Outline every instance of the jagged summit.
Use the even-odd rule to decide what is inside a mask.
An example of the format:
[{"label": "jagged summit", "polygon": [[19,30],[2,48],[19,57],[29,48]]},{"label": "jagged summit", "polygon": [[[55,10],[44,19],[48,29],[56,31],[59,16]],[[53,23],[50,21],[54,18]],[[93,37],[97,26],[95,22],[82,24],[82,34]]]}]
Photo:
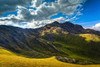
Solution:
[{"label": "jagged summit", "polygon": [[38,31],[40,34],[44,32],[46,33],[50,32],[49,33],[55,32],[59,33],[64,32],[75,34],[83,34],[81,33],[85,34],[83,33],[88,33],[100,35],[100,32],[98,31],[97,31],[90,29],[84,29],[81,25],[75,24],[72,23],[67,21],[63,23],[58,23],[60,22],[56,21],[55,22],[48,24],[43,27],[39,28]]},{"label": "jagged summit", "polygon": [[[40,31],[52,30],[61,31],[70,32],[68,33],[73,33],[77,34],[78,33],[83,33],[81,32],[85,29],[80,25],[74,24],[70,22],[60,23],[56,21],[50,24],[47,24],[47,25],[41,28],[40,29],[39,27]],[[57,30],[57,29],[58,29],[59,30]]]},{"label": "jagged summit", "polygon": [[60,24],[59,23],[58,21],[56,21],[52,23],[56,24]]}]

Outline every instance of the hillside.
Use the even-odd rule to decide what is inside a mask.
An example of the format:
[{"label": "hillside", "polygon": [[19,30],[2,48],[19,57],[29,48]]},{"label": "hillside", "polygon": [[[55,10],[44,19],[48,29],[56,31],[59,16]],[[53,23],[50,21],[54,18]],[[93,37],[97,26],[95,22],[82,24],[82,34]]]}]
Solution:
[{"label": "hillside", "polygon": [[20,56],[19,56],[14,53],[12,53],[12,52],[0,47],[0,67],[99,67],[100,65],[84,65],[86,66],[82,65],[78,65],[72,64],[61,62],[57,60],[56,59],[55,57],[45,58],[40,59],[32,58],[27,58]]},{"label": "hillside", "polygon": [[87,39],[84,40],[89,41],[100,42],[100,36],[98,36],[94,34],[81,34],[79,35]]},{"label": "hillside", "polygon": [[[100,48],[99,50],[100,44],[100,32],[98,31],[93,30],[89,29],[85,29],[80,25],[69,23],[71,22],[60,23],[56,21],[56,22],[49,24],[46,25],[46,26],[36,29],[24,29],[10,26],[6,26],[2,25],[0,27],[0,46],[12,52],[11,55],[14,53],[13,58],[15,55],[17,59],[19,57],[26,59],[29,58],[36,58],[40,59],[43,58],[47,58],[55,56],[55,60],[58,62],[63,61],[60,63],[64,62],[76,64],[80,64],[84,65],[89,64],[100,64]],[[5,54],[5,50],[3,50],[0,54],[1,55],[3,51],[4,51]],[[8,55],[10,53],[6,51]],[[30,60],[25,60],[26,62]],[[4,57],[7,59],[6,56]],[[16,56],[17,54],[19,56]],[[11,56],[8,56],[10,58]],[[51,64],[53,62],[52,60]],[[3,59],[3,54],[2,57]],[[28,58],[25,58],[26,57]],[[17,63],[17,60],[16,61]],[[60,61],[57,61],[58,60]]]}]

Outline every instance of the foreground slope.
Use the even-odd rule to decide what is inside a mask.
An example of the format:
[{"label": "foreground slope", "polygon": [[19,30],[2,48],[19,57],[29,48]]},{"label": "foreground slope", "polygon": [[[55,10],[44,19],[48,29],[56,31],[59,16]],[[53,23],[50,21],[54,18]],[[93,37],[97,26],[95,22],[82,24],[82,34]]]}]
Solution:
[{"label": "foreground slope", "polygon": [[0,47],[0,67],[99,67],[100,65],[84,65],[86,66],[82,65],[78,65],[72,64],[61,62],[57,60],[56,59],[55,57],[47,58],[37,59],[33,58],[35,59],[31,58],[27,58],[20,56],[19,56],[14,53],[12,53],[12,52]]}]

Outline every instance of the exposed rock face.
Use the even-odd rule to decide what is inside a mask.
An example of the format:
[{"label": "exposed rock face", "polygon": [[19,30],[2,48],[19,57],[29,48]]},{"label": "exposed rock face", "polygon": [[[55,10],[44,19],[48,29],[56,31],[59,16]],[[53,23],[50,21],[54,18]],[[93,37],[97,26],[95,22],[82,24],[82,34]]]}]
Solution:
[{"label": "exposed rock face", "polygon": [[82,60],[74,59],[66,57],[56,57],[57,59],[64,62],[77,64],[84,65],[89,64],[87,65],[92,64],[93,64],[93,63],[86,60]]},{"label": "exposed rock face", "polygon": [[82,33],[82,32],[84,29],[81,25],[73,24],[69,22],[64,22],[66,23],[61,24],[61,27],[65,30],[71,33],[76,33],[74,34]]}]

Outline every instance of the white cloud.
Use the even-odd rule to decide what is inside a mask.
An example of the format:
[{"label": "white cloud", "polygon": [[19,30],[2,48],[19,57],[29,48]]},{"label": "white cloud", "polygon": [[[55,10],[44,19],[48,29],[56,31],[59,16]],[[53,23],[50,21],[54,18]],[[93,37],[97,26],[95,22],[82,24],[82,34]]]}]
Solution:
[{"label": "white cloud", "polygon": [[[14,6],[18,7],[17,11],[18,15],[17,16],[13,15],[8,15],[10,16],[0,18],[0,22],[2,22],[9,21],[14,23],[19,22],[17,23],[22,22],[26,22],[27,24],[25,27],[35,28],[40,27],[50,22],[50,21],[52,22],[56,20],[58,20],[60,23],[63,19],[64,21],[64,18],[61,18],[61,17],[57,19],[50,19],[50,17],[51,17],[58,14],[60,12],[61,12],[68,17],[70,16],[74,16],[70,19],[67,20],[71,20],[75,19],[78,15],[81,15],[80,10],[80,9],[82,6],[82,4],[80,4],[85,2],[82,0],[56,0],[56,2],[52,2],[48,3],[47,2],[43,2],[43,0],[34,0],[30,0],[26,2],[25,1],[25,5],[27,3],[29,3],[29,1],[31,4],[29,7],[35,8],[37,10],[32,9],[28,9],[22,5],[18,6],[16,5]],[[19,24],[15,25],[18,26],[18,25]],[[30,1],[33,1],[31,2]]]},{"label": "white cloud", "polygon": [[38,7],[42,4],[43,0],[33,0],[32,3],[31,7]]},{"label": "white cloud", "polygon": [[14,22],[9,21],[0,21],[0,25],[10,25]]},{"label": "white cloud", "polygon": [[100,23],[97,23],[96,25],[91,28],[98,31],[100,31]]},{"label": "white cloud", "polygon": [[22,25],[17,24],[19,23],[13,24],[13,26],[25,28],[38,28],[46,25],[47,24],[51,23],[55,21],[61,22],[65,20],[65,18],[61,17],[60,18],[52,19],[48,20],[36,21],[33,20],[33,21],[29,23],[25,22],[23,22],[27,24]]}]

